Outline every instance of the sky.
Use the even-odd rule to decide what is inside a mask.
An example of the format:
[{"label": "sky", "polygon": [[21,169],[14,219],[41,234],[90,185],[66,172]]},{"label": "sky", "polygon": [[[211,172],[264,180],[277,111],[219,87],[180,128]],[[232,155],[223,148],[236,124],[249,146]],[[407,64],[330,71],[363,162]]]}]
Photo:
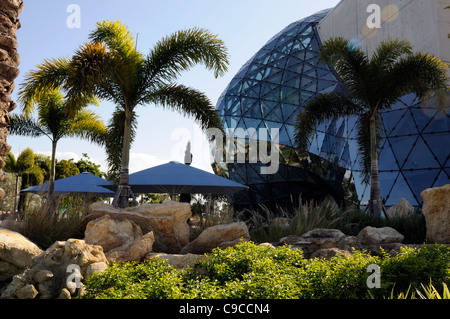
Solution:
[{"label": "sky", "polygon": [[[196,27],[206,28],[223,40],[228,50],[230,63],[227,74],[217,79],[200,65],[183,74],[177,82],[197,89],[205,93],[214,105],[229,83],[241,67],[272,37],[291,23],[324,9],[336,6],[340,0],[322,0],[318,1],[302,0],[229,0],[225,1],[209,0],[127,0],[24,0],[24,10],[19,16],[21,27],[16,34],[19,44],[18,51],[21,57],[20,69],[21,73],[15,81],[16,88],[11,97],[17,102],[17,93],[25,75],[48,58],[71,57],[78,47],[88,41],[88,36],[99,20],[118,20],[127,25],[132,33],[137,36],[137,49],[144,54],[148,54],[158,40],[179,30]],[[186,145],[189,140],[192,144],[193,161],[192,166],[212,172],[209,154],[209,146],[204,135],[197,124],[192,119],[154,105],[146,105],[137,107],[138,122],[137,135],[130,153],[130,173],[172,161],[183,162]],[[92,161],[100,165],[103,171],[107,170],[105,150],[100,147],[83,140],[66,138],[59,141],[57,148],[57,159],[80,159],[86,152]],[[27,147],[38,153],[51,155],[51,142],[47,137],[33,138],[9,135],[7,141],[12,147],[11,152],[17,155]],[[99,106],[91,107],[107,124],[114,110],[114,105],[106,101],[100,101]],[[20,104],[12,113],[21,113]]]}]

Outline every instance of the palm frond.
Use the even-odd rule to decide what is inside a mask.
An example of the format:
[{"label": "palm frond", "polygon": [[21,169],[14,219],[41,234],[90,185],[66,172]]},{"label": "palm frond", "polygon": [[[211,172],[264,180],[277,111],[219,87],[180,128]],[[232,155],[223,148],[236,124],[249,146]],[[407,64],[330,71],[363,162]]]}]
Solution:
[{"label": "palm frond", "polygon": [[113,22],[108,20],[97,23],[95,30],[90,33],[89,38],[93,43],[105,43],[108,48],[118,54],[119,54],[122,59],[133,59],[142,57],[140,53],[136,50],[136,46],[133,36],[126,25],[121,23],[119,20]]},{"label": "palm frond", "polygon": [[42,129],[38,122],[34,120],[23,115],[11,114],[10,116],[10,120],[7,127],[11,135],[18,135],[30,137],[40,137],[47,134]]},{"label": "palm frond", "polygon": [[108,52],[106,46],[100,43],[87,43],[79,48],[75,53],[70,63],[70,74],[63,86],[67,91],[66,97],[67,99],[67,108],[72,114],[84,106],[90,101],[92,101],[94,96],[98,96],[98,87],[111,81],[111,73],[114,68],[114,60],[112,55]]},{"label": "palm frond", "polygon": [[66,130],[66,136],[73,137],[77,137],[91,141],[100,145],[104,145],[106,140],[107,128],[103,122],[100,116],[89,110],[81,110],[76,113],[75,117],[71,120]]},{"label": "palm frond", "polygon": [[370,61],[371,66],[375,69],[379,71],[388,71],[398,60],[402,55],[408,54],[412,54],[413,52],[411,44],[408,41],[400,39],[390,40],[382,41],[378,46],[375,52]]},{"label": "palm frond", "polygon": [[337,37],[326,41],[319,49],[319,60],[335,68],[336,71],[341,78],[343,82],[351,92],[354,97],[362,100],[366,99],[367,85],[370,81],[366,80],[371,76],[368,69],[369,61],[367,56],[363,51],[356,47],[347,40],[343,38]]},{"label": "palm frond", "polygon": [[26,116],[30,116],[33,112],[37,102],[48,90],[54,90],[63,86],[69,75],[69,70],[70,60],[65,58],[61,58],[59,59],[53,59],[44,61],[42,64],[37,66],[37,70],[29,72],[20,86],[19,93],[19,101],[22,106],[23,114]]},{"label": "palm frond", "polygon": [[327,93],[317,96],[308,102],[303,111],[300,111],[297,117],[295,132],[295,140],[297,144],[297,148],[301,150],[306,150],[310,143],[311,136],[317,124],[332,119],[336,119],[343,116],[357,115],[361,113],[363,109],[360,105],[356,104],[350,97],[345,94],[337,92]]},{"label": "palm frond", "polygon": [[389,74],[384,80],[384,91],[382,93],[384,97],[383,105],[388,106],[394,103],[401,97],[406,94],[412,93],[416,94],[419,98],[423,98],[429,92],[443,90],[447,89],[447,81],[446,70],[448,67],[443,61],[427,53],[418,53],[409,55],[400,59],[392,68]]},{"label": "palm frond", "polygon": [[158,90],[147,96],[145,103],[152,103],[166,107],[176,111],[186,116],[193,117],[199,124],[204,131],[210,128],[217,128],[223,131],[223,126],[222,121],[217,111],[211,103],[211,102],[205,94],[195,89],[181,85],[172,84],[172,85],[163,86]]},{"label": "palm frond", "polygon": [[228,68],[228,53],[223,41],[215,35],[204,29],[194,28],[177,32],[164,38],[157,43],[148,56],[145,62],[145,72],[147,75],[147,85],[151,85],[152,81],[160,81],[171,82],[184,71],[188,70],[195,65],[200,64],[204,64],[207,69],[213,71],[216,78],[225,74]]}]

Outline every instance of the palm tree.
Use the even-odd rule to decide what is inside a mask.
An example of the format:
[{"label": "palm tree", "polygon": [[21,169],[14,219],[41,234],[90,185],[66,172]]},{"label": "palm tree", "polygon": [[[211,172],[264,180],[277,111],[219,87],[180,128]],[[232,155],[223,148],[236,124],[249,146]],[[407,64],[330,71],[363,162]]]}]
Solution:
[{"label": "palm tree", "polygon": [[69,137],[78,137],[103,145],[107,131],[106,127],[98,115],[89,110],[84,109],[76,111],[73,116],[67,116],[65,109],[67,101],[59,90],[51,90],[39,96],[39,99],[35,101],[38,108],[37,120],[30,118],[28,108],[24,114],[20,115],[15,114],[11,115],[8,128],[12,134],[33,137],[47,136],[52,141],[52,148],[51,163],[49,183],[49,195],[53,194],[55,177],[56,153],[57,144],[62,138]]},{"label": "palm tree", "polygon": [[114,204],[120,207],[126,207],[131,194],[128,184],[129,155],[136,122],[135,108],[140,105],[156,104],[195,118],[205,130],[209,128],[222,128],[221,119],[208,98],[198,90],[175,83],[180,74],[201,63],[214,72],[215,77],[223,75],[227,70],[228,61],[226,49],[223,42],[207,30],[195,28],[177,32],[160,40],[146,57],[136,49],[136,42],[127,27],[119,22],[102,21],[98,23],[96,28],[89,36],[90,42],[81,47],[71,59],[56,59],[44,62],[36,71],[29,73],[25,84],[21,89],[21,95],[24,101],[33,99],[49,87],[63,86],[69,99],[69,108],[72,112],[77,109],[77,100],[92,96],[113,102],[116,108],[109,126],[111,133],[107,139],[107,149],[110,168],[116,165],[120,156],[120,172],[119,185]]},{"label": "palm tree", "polygon": [[299,149],[306,150],[317,123],[348,116],[357,116],[357,140],[364,170],[363,175],[367,184],[370,180],[371,188],[369,206],[370,212],[375,215],[380,215],[383,208],[380,191],[378,164],[378,154],[380,147],[382,121],[379,114],[390,107],[406,94],[415,93],[418,97],[422,97],[432,90],[441,90],[446,88],[446,65],[440,60],[426,53],[413,53],[411,45],[407,41],[401,40],[382,41],[371,58],[360,49],[355,47],[348,41],[342,38],[334,38],[325,42],[319,51],[319,61],[333,66],[348,90],[344,92],[336,92],[319,95],[311,100],[305,107],[304,111],[299,113],[296,125],[296,140]]},{"label": "palm tree", "polygon": [[[18,192],[19,179],[21,179],[21,184],[20,189],[22,190],[28,187],[34,186],[39,184],[43,182],[44,176],[43,172],[39,166],[35,164],[35,154],[31,149],[27,148],[19,154],[18,158],[16,159],[13,153],[9,152],[4,159],[5,163],[4,171],[9,173],[14,174],[16,178],[15,184],[14,197],[14,206],[13,211],[16,212],[19,208],[23,208],[25,203],[24,194],[20,195],[19,203],[17,202]],[[19,209],[20,211],[23,209]]]}]

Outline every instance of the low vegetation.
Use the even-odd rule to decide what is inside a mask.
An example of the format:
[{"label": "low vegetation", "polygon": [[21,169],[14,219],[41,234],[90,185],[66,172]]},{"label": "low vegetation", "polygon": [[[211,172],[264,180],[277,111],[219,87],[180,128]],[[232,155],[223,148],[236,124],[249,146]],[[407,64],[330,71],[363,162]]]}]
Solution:
[{"label": "low vegetation", "polygon": [[[149,298],[176,299],[216,299],[231,298],[254,299],[352,299],[379,298],[448,298],[448,286],[450,282],[450,248],[443,245],[428,245],[418,249],[405,248],[396,256],[375,257],[365,252],[354,251],[352,257],[336,256],[330,260],[314,259],[305,259],[301,251],[292,249],[287,246],[276,248],[265,246],[259,246],[252,242],[243,242],[237,246],[223,250],[217,248],[196,265],[195,269],[178,270],[158,259],[141,263],[112,263],[103,274],[96,274],[85,282],[86,292],[83,298],[96,299],[145,299]],[[381,288],[369,289],[366,283],[370,274],[367,270],[373,263],[381,268]]]},{"label": "low vegetation", "polygon": [[251,237],[253,241],[258,243],[269,242],[277,242],[281,238],[290,235],[296,235],[300,236],[309,231],[317,228],[336,229],[340,230],[345,234],[351,236],[356,236],[365,227],[370,226],[379,228],[384,227],[391,227],[395,229],[405,236],[404,244],[421,244],[425,242],[426,238],[426,227],[424,215],[419,211],[415,212],[407,216],[398,216],[387,219],[381,216],[375,216],[368,214],[363,210],[355,208],[347,209],[342,209],[330,204],[327,201],[320,204],[306,203],[301,204],[290,212],[279,207],[275,212],[261,205],[261,210],[247,212]]}]

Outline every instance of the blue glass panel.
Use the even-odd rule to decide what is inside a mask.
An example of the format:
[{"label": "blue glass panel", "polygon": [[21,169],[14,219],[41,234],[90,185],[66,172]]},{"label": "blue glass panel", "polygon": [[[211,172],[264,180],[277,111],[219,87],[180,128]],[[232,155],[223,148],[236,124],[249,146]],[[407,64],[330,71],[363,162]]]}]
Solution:
[{"label": "blue glass panel", "polygon": [[392,150],[388,144],[386,144],[384,148],[381,151],[379,155],[379,170],[382,171],[399,170],[399,168],[396,160],[393,153],[392,154]]},{"label": "blue glass panel", "polygon": [[400,110],[398,111],[389,111],[382,113],[382,117],[384,126],[386,132],[386,136],[390,136],[393,130],[397,124],[401,117],[405,112],[404,110]]},{"label": "blue glass panel", "polygon": [[419,170],[415,171],[404,171],[403,174],[407,179],[409,184],[414,192],[415,195],[418,199],[418,201],[422,201],[420,195],[424,190],[432,187],[436,178],[437,178],[441,170]]},{"label": "blue glass panel", "polygon": [[399,119],[397,124],[395,124],[390,134],[390,136],[394,136],[407,135],[411,133],[412,132],[416,131],[415,123],[413,118],[409,110],[405,110],[405,111]]},{"label": "blue glass panel", "polygon": [[417,139],[417,136],[406,136],[402,137],[395,137],[389,138],[389,140],[391,147],[400,167],[403,166],[404,162],[407,160],[407,156],[408,156],[413,146]]},{"label": "blue glass panel", "polygon": [[444,170],[440,173],[440,174],[438,178],[434,184],[433,187],[440,187],[444,186],[448,184],[450,184],[450,176],[447,175]]},{"label": "blue glass panel", "polygon": [[436,113],[436,114],[433,118],[433,119],[425,129],[423,132],[426,133],[450,132],[450,118],[445,115],[446,114],[440,113]]},{"label": "blue glass panel", "polygon": [[[416,198],[407,183],[404,177],[400,174],[397,180],[393,186],[389,194],[389,198],[386,201],[385,206],[391,206],[397,204],[400,199],[404,198],[409,201],[413,205],[418,205]],[[380,174],[380,182],[381,188],[385,187],[389,187],[388,183],[382,184],[381,175],[387,175],[383,177],[383,181],[392,179],[392,172],[390,177],[388,172],[384,174]]]},{"label": "blue glass panel", "polygon": [[408,158],[408,159],[402,169],[417,169],[440,168],[440,166],[427,146],[426,146],[421,137],[419,137],[417,141]]}]

